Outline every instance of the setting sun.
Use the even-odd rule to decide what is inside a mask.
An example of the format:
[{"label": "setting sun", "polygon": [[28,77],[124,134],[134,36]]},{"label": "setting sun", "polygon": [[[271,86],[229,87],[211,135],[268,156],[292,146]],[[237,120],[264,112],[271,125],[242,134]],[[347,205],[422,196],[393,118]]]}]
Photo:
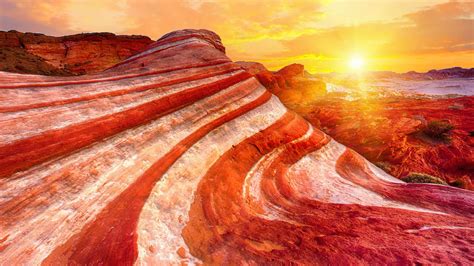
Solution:
[{"label": "setting sun", "polygon": [[365,64],[365,60],[361,57],[357,55],[350,58],[349,63],[349,67],[353,70],[362,70]]}]

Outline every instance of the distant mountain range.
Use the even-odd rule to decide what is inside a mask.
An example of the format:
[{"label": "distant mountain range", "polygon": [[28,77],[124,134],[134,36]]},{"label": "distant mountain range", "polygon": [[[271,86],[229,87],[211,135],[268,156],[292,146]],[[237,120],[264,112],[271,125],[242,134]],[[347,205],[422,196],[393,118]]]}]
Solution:
[{"label": "distant mountain range", "polygon": [[[373,79],[392,79],[415,80],[438,80],[456,78],[474,78],[474,68],[469,68],[453,67],[451,68],[442,69],[436,70],[434,69],[424,73],[414,71],[410,71],[405,73],[398,73],[390,71],[374,71],[365,73],[366,78]],[[312,76],[318,77],[325,78],[331,78],[348,76],[353,77],[353,73],[331,73],[327,74],[316,74]]]}]

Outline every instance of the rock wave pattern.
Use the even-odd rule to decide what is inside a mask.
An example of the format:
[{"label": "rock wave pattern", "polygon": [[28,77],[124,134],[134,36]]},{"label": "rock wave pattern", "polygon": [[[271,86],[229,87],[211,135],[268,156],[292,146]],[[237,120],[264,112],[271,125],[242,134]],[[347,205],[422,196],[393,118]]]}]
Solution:
[{"label": "rock wave pattern", "polygon": [[190,263],[221,264],[267,264],[296,263],[301,264],[436,263],[471,264],[474,260],[474,194],[469,191],[438,185],[404,183],[386,174],[353,151],[336,142],[285,107],[252,76],[225,56],[225,50],[218,36],[207,30],[182,30],[167,34],[144,51],[99,74],[76,77],[50,77],[0,72],[0,264],[5,265],[36,264],[141,265]]}]

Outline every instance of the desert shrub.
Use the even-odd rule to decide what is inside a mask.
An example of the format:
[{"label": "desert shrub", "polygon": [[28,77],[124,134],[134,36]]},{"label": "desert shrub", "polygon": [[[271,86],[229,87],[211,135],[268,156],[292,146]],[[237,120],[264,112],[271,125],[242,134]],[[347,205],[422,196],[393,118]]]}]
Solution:
[{"label": "desert shrub", "polygon": [[390,163],[382,161],[379,161],[375,163],[376,166],[388,173],[390,173],[392,169],[392,165]]},{"label": "desert shrub", "polygon": [[401,179],[408,183],[425,183],[442,184],[446,185],[447,183],[443,180],[437,177],[422,173],[411,173],[408,175]]},{"label": "desert shrub", "polygon": [[433,120],[429,122],[423,130],[423,133],[432,138],[437,139],[444,140],[449,138],[449,133],[454,127],[449,121],[437,120]]},{"label": "desert shrub", "polygon": [[461,188],[465,188],[463,187],[465,186],[463,181],[459,180],[455,180],[455,181],[449,183],[450,186]]}]

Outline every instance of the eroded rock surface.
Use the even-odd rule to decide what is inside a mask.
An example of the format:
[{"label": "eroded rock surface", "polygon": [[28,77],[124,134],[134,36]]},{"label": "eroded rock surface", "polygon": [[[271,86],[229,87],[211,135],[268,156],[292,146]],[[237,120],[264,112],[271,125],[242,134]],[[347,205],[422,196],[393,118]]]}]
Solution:
[{"label": "eroded rock surface", "polygon": [[[461,96],[446,98],[435,98],[392,95],[379,96],[368,93],[356,100],[342,92],[326,92],[324,82],[310,76],[305,76],[303,65],[292,64],[276,72],[269,71],[260,63],[248,62],[238,64],[251,73],[272,92],[291,110],[301,115],[315,126],[323,130],[339,142],[353,149],[395,177],[403,178],[412,173],[423,173],[433,175],[442,179],[451,185],[474,191],[474,109],[474,96]],[[454,127],[444,139],[426,136],[423,132],[429,122],[445,121]]]},{"label": "eroded rock surface", "polygon": [[104,70],[116,64],[129,57],[146,49],[153,41],[149,38],[145,36],[131,35],[117,35],[110,33],[87,33],[58,37],[49,36],[35,33],[23,33],[15,31],[0,31],[0,70],[5,71],[21,73],[52,75],[74,75],[96,73]]},{"label": "eroded rock surface", "polygon": [[171,263],[242,264],[284,263],[319,264],[350,264],[469,263],[474,260],[474,197],[473,192],[445,186],[425,184],[407,184],[386,174],[353,151],[338,143],[286,108],[250,74],[228,59],[218,36],[206,30],[185,30],[167,34],[144,51],[99,74],[68,78],[0,73],[0,263],[7,265],[32,264],[59,264],[118,265]]}]

